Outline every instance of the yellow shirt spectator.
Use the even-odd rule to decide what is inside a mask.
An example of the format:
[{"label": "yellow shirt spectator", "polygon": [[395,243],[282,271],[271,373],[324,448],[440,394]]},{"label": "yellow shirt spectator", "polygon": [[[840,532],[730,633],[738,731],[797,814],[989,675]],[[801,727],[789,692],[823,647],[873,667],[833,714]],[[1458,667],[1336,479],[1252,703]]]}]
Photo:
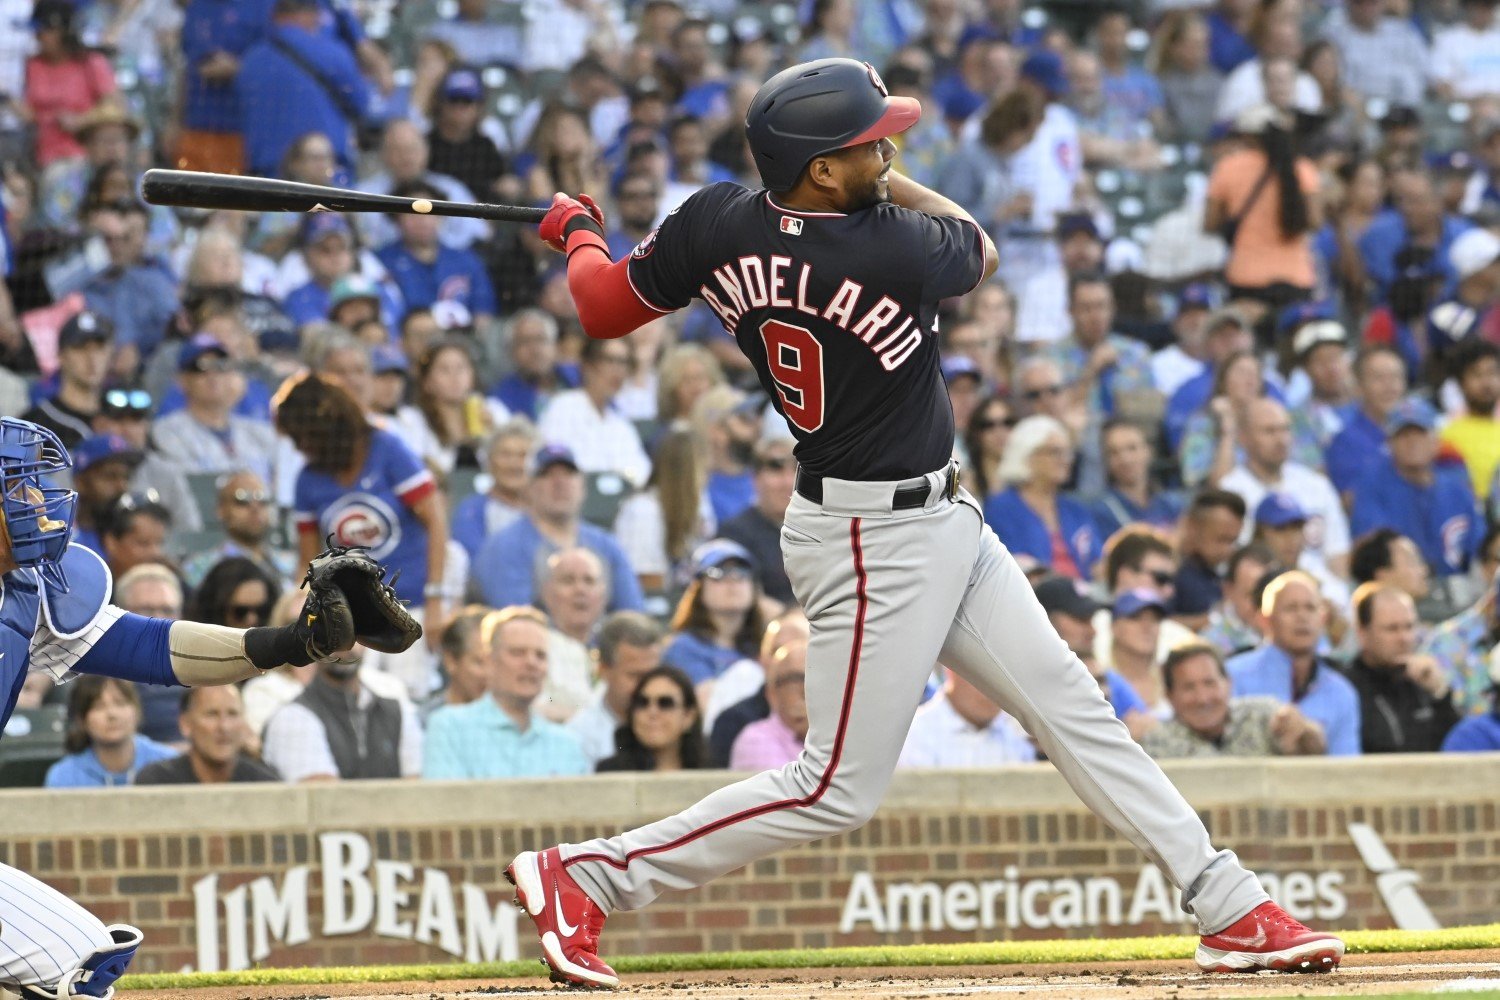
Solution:
[{"label": "yellow shirt spectator", "polygon": [[1444,427],[1440,435],[1441,443],[1451,448],[1461,456],[1470,475],[1475,494],[1482,503],[1488,502],[1497,468],[1500,464],[1500,422],[1490,416],[1465,415],[1456,418]]}]

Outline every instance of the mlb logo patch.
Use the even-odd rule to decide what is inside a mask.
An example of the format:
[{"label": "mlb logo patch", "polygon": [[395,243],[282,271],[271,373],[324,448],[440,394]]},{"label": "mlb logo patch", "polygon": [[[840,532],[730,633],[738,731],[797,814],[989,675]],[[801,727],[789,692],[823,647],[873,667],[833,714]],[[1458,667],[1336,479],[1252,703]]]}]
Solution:
[{"label": "mlb logo patch", "polygon": [[788,216],[783,216],[780,221],[780,231],[786,234],[796,236],[801,234],[803,227],[803,223],[801,219]]}]

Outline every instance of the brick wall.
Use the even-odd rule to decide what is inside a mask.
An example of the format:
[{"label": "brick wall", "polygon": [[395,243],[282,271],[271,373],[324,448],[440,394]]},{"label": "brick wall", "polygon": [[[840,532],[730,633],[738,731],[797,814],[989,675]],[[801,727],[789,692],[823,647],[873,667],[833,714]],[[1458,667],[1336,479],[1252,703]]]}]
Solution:
[{"label": "brick wall", "polygon": [[[230,965],[236,924],[243,954],[256,951],[254,899],[284,902],[289,870],[305,867],[307,941],[287,946],[296,926],[261,927],[265,965],[362,964],[445,960],[463,940],[470,957],[485,957],[465,937],[482,900],[489,945],[505,957],[534,953],[524,925],[516,935],[510,906],[499,872],[516,851],[593,838],[692,801],[718,777],[656,781],[633,778],[480,785],[395,783],[323,788],[0,794],[0,816],[25,817],[22,833],[0,839],[0,861],[33,874],[84,904],[103,920],[133,923],[149,941],[134,965],[139,972],[201,966],[204,898],[217,926],[208,964]],[[862,830],[761,860],[701,890],[669,894],[647,910],[612,917],[607,938],[610,954],[1169,933],[1187,929],[1150,907],[1131,921],[1126,913],[1151,878],[1141,854],[1072,800],[1056,776],[1038,768],[1011,773],[902,779],[886,808]],[[1245,763],[1177,776],[1220,845],[1234,848],[1249,867],[1278,877],[1310,916],[1339,913],[1319,923],[1345,928],[1393,926],[1393,918],[1348,828],[1364,823],[1400,867],[1418,875],[1416,893],[1440,926],[1487,922],[1500,910],[1500,824],[1494,795],[1500,762],[1472,758],[1475,774],[1433,758],[1419,774],[1377,762],[1323,763],[1291,773]],[[333,862],[339,870],[362,871],[338,883],[348,918],[357,923],[361,880],[372,900],[370,920],[355,933],[326,934],[329,833],[354,852]],[[1066,880],[1089,881],[1102,916],[1118,886],[1118,921],[1069,918]],[[592,803],[613,823],[577,818]],[[1264,788],[1279,776],[1294,779],[1281,795]],[[1369,789],[1409,789],[1403,803]],[[388,866],[383,885],[375,862],[406,862],[412,870]],[[854,889],[857,920],[840,930]],[[993,926],[974,903],[989,892]],[[214,830],[195,830],[194,816],[214,816]],[[904,893],[894,915],[887,904],[891,886]],[[360,870],[359,841],[368,846],[370,864]],[[1383,776],[1346,768],[1385,768]],[[272,926],[288,915],[269,912]]]}]

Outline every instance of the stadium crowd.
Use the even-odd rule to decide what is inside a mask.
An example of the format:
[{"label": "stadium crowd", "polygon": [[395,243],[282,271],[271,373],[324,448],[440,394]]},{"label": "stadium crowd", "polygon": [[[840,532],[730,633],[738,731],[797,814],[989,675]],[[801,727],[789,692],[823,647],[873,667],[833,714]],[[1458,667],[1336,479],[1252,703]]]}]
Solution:
[{"label": "stadium crowd", "polygon": [[[1007,0],[404,0],[0,0],[0,236],[7,279],[0,301],[0,411],[50,426],[73,451],[77,538],[110,564],[116,604],[140,614],[243,626],[290,620],[300,607],[299,570],[327,539],[370,546],[426,627],[427,640],[398,657],[363,650],[230,689],[146,690],[110,678],[29,679],[17,719],[66,712],[66,744],[45,780],[58,788],[170,782],[537,776],[603,771],[781,767],[797,755],[808,726],[803,686],[808,628],[780,561],[779,528],[795,482],[794,441],[731,335],[703,303],[612,342],[582,336],[560,260],[526,227],[434,216],[180,212],[140,202],[137,178],[149,166],[241,172],[421,198],[547,204],[554,191],[591,193],[605,205],[612,253],[628,254],[700,186],[757,182],[741,124],[758,84],[785,64],[832,55],[864,59],[925,114],[899,141],[898,168],[962,203],[996,240],[999,275],[945,310],[939,331],[965,484],[1034,582],[1036,596],[1137,739],[1156,757],[1500,750],[1500,488],[1500,23],[1496,0],[1140,0],[1125,5]],[[966,681],[938,668],[901,753],[903,767],[985,766],[1038,759],[1027,733]]]}]

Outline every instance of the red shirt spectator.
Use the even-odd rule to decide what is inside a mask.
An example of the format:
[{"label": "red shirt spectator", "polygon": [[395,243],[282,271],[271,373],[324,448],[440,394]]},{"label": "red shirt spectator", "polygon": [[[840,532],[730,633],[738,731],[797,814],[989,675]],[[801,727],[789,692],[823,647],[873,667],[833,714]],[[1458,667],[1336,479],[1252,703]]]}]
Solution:
[{"label": "red shirt spectator", "polygon": [[38,52],[27,59],[25,75],[26,102],[36,126],[36,162],[42,169],[58,159],[83,156],[84,149],[72,133],[75,123],[86,112],[116,92],[114,73],[107,59],[82,47],[73,28],[73,7],[62,0],[41,0],[33,15]]}]

